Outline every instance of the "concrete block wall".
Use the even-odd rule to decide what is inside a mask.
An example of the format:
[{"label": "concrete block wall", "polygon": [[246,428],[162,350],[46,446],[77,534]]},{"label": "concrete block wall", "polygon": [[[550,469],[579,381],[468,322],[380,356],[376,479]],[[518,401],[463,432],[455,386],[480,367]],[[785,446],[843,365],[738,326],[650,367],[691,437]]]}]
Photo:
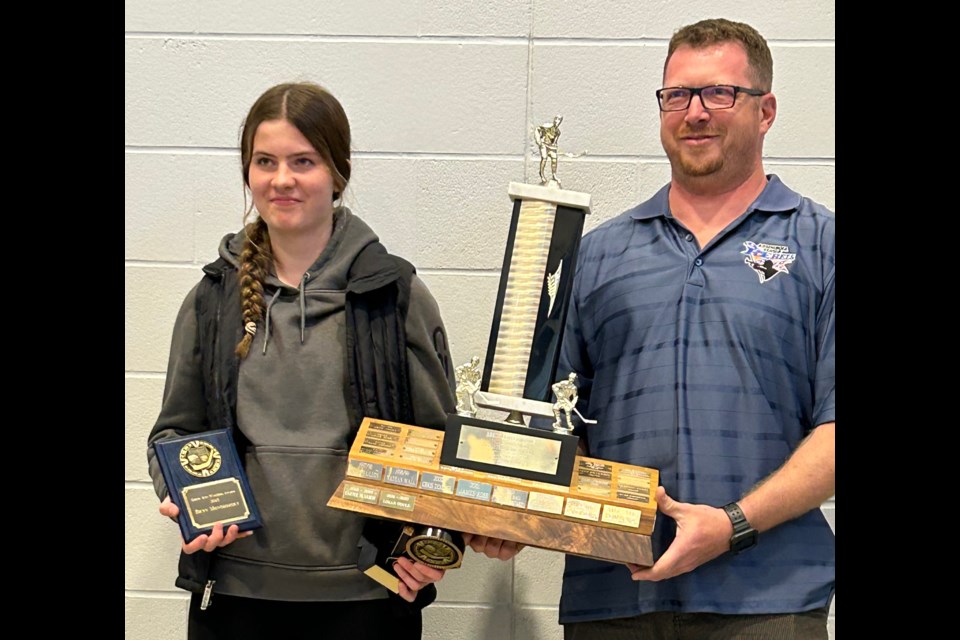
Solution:
[{"label": "concrete block wall", "polygon": [[[286,80],[313,80],[329,88],[345,106],[354,134],[354,171],[346,202],[376,230],[390,250],[413,261],[441,306],[457,363],[485,353],[510,213],[509,181],[537,182],[539,157],[531,136],[535,126],[563,113],[559,175],[565,187],[593,194],[588,230],[649,196],[670,177],[660,144],[654,90],[659,87],[667,41],[677,27],[703,18],[721,16],[754,24],[769,41],[774,57],[774,88],[781,110],[766,143],[766,167],[801,192],[835,209],[835,0],[716,0],[707,7],[693,0],[393,0],[277,0],[125,0],[125,636],[131,640],[185,639],[186,598],[173,584],[179,542],[176,528],[159,516],[145,465],[144,442],[159,409],[172,324],[183,297],[199,277],[199,266],[215,257],[219,237],[240,227],[245,204],[236,149],[240,122],[252,102],[267,87]],[[468,555],[463,569],[451,572],[441,584],[439,601],[425,611],[425,639],[561,639],[556,617],[563,555],[529,548],[508,564]],[[822,507],[834,523],[835,500]]]}]

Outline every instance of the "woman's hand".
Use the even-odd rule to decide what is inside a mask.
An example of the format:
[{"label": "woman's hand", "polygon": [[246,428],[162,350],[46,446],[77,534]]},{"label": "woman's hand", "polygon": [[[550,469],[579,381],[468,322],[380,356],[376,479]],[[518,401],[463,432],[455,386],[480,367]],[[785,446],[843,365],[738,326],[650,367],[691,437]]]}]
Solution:
[{"label": "woman's hand", "polygon": [[429,584],[439,582],[445,574],[444,570],[432,568],[419,562],[412,561],[406,557],[402,556],[392,565],[399,579],[399,595],[408,602],[414,602],[418,591]]},{"label": "woman's hand", "polygon": [[484,554],[490,558],[497,558],[504,561],[508,560],[512,558],[523,549],[525,545],[515,542],[484,536],[466,533],[462,534],[465,543],[471,547],[475,552]]},{"label": "woman's hand", "polygon": [[[182,550],[189,555],[201,550],[211,552],[218,547],[223,547],[240,538],[248,537],[255,532],[251,531],[240,533],[237,524],[230,525],[225,534],[222,523],[216,523],[209,534],[202,534],[189,543],[182,542]],[[176,520],[179,513],[178,507],[167,496],[159,506],[159,512],[163,515]]]}]

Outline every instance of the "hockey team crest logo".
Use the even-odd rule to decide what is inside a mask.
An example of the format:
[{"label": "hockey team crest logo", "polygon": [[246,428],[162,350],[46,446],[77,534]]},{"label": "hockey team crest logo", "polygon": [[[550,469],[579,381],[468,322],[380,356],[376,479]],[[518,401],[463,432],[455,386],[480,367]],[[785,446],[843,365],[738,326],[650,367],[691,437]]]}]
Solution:
[{"label": "hockey team crest logo", "polygon": [[776,245],[747,241],[743,243],[745,250],[740,253],[745,256],[744,262],[757,273],[761,284],[773,278],[781,273],[789,273],[787,266],[794,262],[796,258],[796,253],[791,253],[787,245]]}]

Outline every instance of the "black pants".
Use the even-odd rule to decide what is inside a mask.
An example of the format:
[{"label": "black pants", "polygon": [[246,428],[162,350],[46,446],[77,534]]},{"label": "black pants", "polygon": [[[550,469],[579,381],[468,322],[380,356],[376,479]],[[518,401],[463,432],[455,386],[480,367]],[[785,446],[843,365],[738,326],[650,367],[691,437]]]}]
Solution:
[{"label": "black pants", "polygon": [[691,613],[657,612],[634,617],[564,625],[564,640],[808,640],[828,640],[827,624],[828,606],[803,613],[791,614],[731,615],[705,613]]},{"label": "black pants", "polygon": [[264,600],[215,594],[212,604],[204,611],[199,610],[201,596],[194,594],[190,602],[188,640],[298,640],[302,639],[319,640],[420,640],[422,625],[421,612],[408,613],[400,608],[390,599],[338,602],[296,602]]}]

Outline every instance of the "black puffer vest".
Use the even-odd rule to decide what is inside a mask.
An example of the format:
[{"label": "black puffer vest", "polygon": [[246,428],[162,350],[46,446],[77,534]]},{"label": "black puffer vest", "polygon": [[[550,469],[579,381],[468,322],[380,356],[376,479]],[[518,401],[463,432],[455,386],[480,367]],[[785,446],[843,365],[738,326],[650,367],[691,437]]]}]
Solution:
[{"label": "black puffer vest", "polygon": [[[350,444],[365,416],[406,423],[414,421],[407,369],[405,321],[409,304],[411,280],[416,268],[407,261],[388,253],[379,242],[368,245],[358,254],[347,274],[346,314],[347,406],[351,421]],[[239,285],[236,268],[221,257],[203,268],[205,275],[196,293],[196,315],[198,323],[198,341],[209,425],[211,429],[231,428],[241,461],[249,442],[236,425],[237,392],[240,361],[234,352],[243,332]],[[216,553],[197,552],[193,554],[180,553],[177,587],[201,594],[206,585]],[[417,599],[416,608],[424,606],[435,598],[436,589],[424,589]]]}]

